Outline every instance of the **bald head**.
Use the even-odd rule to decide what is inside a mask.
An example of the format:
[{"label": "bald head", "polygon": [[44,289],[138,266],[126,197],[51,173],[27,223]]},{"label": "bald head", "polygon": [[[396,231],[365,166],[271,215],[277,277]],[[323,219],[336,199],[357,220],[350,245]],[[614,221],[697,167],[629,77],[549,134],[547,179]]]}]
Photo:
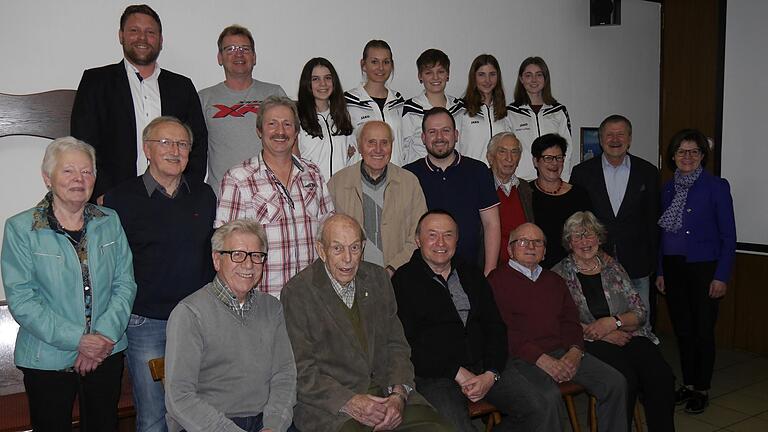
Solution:
[{"label": "bald head", "polygon": [[362,259],[365,242],[365,237],[362,229],[356,220],[346,215],[337,213],[325,220],[320,229],[319,239],[316,243],[316,250],[320,258],[325,264],[326,268],[333,278],[343,286],[348,285],[354,278]]},{"label": "bald head", "polygon": [[508,248],[509,255],[511,259],[533,271],[543,259],[546,251],[546,238],[542,230],[536,225],[532,223],[524,223],[519,226],[510,233]]}]

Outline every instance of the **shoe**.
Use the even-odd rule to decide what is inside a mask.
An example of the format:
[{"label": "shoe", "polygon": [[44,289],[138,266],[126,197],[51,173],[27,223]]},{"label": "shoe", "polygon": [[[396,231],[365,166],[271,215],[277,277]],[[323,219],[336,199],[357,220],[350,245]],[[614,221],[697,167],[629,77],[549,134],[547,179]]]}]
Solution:
[{"label": "shoe", "polygon": [[699,414],[703,412],[709,404],[708,399],[708,394],[695,391],[693,396],[687,401],[685,408],[685,412],[692,414]]},{"label": "shoe", "polygon": [[694,396],[695,392],[684,385],[679,387],[675,393],[675,405],[681,405],[687,402]]}]

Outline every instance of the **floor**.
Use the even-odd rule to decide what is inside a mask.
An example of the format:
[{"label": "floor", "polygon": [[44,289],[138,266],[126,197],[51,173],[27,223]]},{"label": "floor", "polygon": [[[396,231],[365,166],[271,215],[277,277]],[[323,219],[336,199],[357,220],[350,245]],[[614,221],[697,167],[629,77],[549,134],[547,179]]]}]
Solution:
[{"label": "floor", "polygon": [[[718,350],[710,397],[710,405],[704,413],[695,415],[685,413],[682,406],[676,409],[675,418],[675,432],[768,432],[768,358],[744,351],[732,350]],[[661,348],[664,356],[673,368],[677,376],[681,377],[676,344],[673,336],[659,335],[662,340]],[[585,395],[581,395],[576,398],[577,409],[583,432],[589,430],[586,424],[587,399]],[[566,416],[562,419],[563,431],[572,431]],[[484,430],[482,423],[477,419],[478,430]],[[644,431],[649,432],[644,426]]]}]

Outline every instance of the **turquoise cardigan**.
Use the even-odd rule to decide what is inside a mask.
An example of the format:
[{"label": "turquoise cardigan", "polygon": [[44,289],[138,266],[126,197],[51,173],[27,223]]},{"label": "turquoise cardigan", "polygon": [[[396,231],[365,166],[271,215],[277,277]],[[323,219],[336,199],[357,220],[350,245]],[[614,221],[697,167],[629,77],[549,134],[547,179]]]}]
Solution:
[{"label": "turquoise cardigan", "polygon": [[[85,313],[81,267],[74,248],[68,239],[50,228],[45,218],[45,199],[38,206],[9,218],[6,222],[1,257],[3,283],[10,312],[20,326],[14,353],[15,364],[21,367],[44,370],[61,370],[72,367],[78,354],[78,346],[85,329]],[[86,210],[91,216],[87,223],[87,247],[92,294],[92,333],[99,333],[116,342],[113,352],[120,352],[128,346],[125,332],[136,293],[131,252],[117,214],[113,210],[88,204]]]}]

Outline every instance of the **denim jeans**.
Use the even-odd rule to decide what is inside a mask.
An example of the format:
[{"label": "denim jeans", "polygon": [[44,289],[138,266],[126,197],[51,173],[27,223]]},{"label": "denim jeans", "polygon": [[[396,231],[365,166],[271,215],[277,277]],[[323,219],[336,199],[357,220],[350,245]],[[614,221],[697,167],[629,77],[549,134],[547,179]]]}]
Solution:
[{"label": "denim jeans", "polygon": [[148,365],[149,360],[160,357],[164,357],[166,338],[166,327],[167,321],[153,319],[131,314],[127,329],[128,345],[126,352],[127,362],[132,383],[134,404],[137,413],[136,420],[136,432],[167,432],[165,417],[166,412],[164,397],[164,390],[161,382],[156,382],[152,379]]}]

